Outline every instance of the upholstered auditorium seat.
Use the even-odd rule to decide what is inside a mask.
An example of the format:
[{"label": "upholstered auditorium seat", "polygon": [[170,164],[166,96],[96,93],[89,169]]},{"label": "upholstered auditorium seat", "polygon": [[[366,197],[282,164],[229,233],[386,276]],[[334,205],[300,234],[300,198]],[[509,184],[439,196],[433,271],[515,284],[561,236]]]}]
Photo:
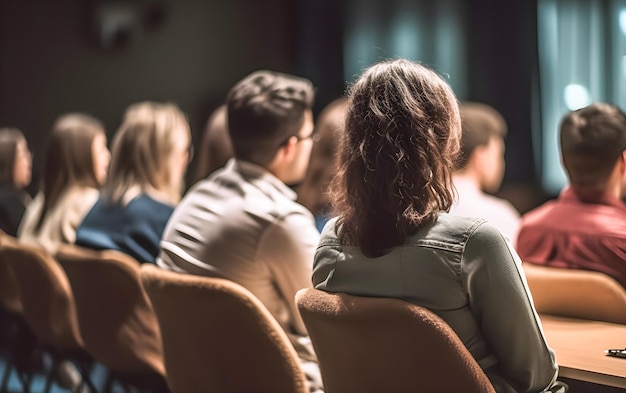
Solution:
[{"label": "upholstered auditorium seat", "polygon": [[85,347],[89,353],[109,370],[109,377],[105,386],[105,391],[109,391],[114,382],[155,392],[167,392],[160,329],[149,299],[143,289],[140,279],[139,262],[127,255],[113,250],[96,251],[72,245],[63,245],[58,249],[56,256],[66,273],[75,296],[79,324]]},{"label": "upholstered auditorium seat", "polygon": [[235,393],[242,392],[303,393],[308,392],[304,375],[300,368],[296,352],[283,330],[262,303],[248,290],[229,280],[177,273],[159,268],[145,263],[141,268],[143,283],[157,314],[163,337],[164,353],[168,382],[173,393]]},{"label": "upholstered auditorium seat", "polygon": [[342,293],[330,293],[315,289],[302,289],[296,295],[296,302],[309,333],[318,357],[326,393],[363,392],[373,393],[434,392],[495,393],[494,388],[483,371],[452,329],[439,317],[425,308],[397,299],[354,296]]},{"label": "upholstered auditorium seat", "polygon": [[527,263],[523,263],[523,267],[536,309],[539,314],[544,314],[617,323],[626,325],[626,291],[615,279],[601,272],[549,267]]},{"label": "upholstered auditorium seat", "polygon": [[88,377],[88,373],[92,363],[92,359],[84,349],[83,341],[79,330],[73,293],[65,273],[54,257],[42,248],[21,243],[14,239],[4,239],[0,251],[1,259],[8,263],[10,268],[13,272],[18,286],[24,319],[29,329],[33,332],[42,348],[52,356],[53,363],[46,378],[46,385],[43,392],[48,392],[57,372],[57,368],[65,362],[72,361],[78,368],[84,381],[88,384],[92,391],[96,390]]}]

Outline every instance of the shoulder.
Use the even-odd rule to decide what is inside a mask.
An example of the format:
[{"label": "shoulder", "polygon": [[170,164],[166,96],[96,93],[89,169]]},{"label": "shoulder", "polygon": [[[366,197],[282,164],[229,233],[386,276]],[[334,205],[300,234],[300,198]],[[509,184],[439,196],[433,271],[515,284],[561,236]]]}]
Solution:
[{"label": "shoulder", "polygon": [[468,239],[478,228],[486,223],[486,219],[474,217],[457,216],[443,212],[438,215],[437,220],[433,223],[420,229],[414,237],[414,241],[432,241],[454,245],[464,245]]},{"label": "shoulder", "polygon": [[83,206],[92,206],[99,199],[100,193],[98,189],[93,187],[87,186],[74,186],[67,189],[67,190],[61,198],[60,203],[65,203],[69,207],[73,206],[80,210]]},{"label": "shoulder", "polygon": [[131,200],[119,213],[132,218],[129,218],[137,223],[143,222],[144,223],[154,223],[150,225],[162,226],[169,218],[174,210],[174,206],[155,199],[146,194],[142,194]]}]

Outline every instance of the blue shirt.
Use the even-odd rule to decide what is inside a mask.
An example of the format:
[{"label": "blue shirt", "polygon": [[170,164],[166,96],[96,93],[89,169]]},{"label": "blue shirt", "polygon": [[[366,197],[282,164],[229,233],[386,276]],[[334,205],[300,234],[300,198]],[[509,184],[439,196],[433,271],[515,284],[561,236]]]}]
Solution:
[{"label": "blue shirt", "polygon": [[97,202],[81,223],[76,232],[76,244],[83,247],[100,250],[105,249],[116,250],[127,254],[142,262],[155,263],[159,250],[159,244],[166,224],[173,211],[173,206],[159,202],[146,195],[142,194],[133,199],[125,206],[115,203],[111,203],[101,198]]}]

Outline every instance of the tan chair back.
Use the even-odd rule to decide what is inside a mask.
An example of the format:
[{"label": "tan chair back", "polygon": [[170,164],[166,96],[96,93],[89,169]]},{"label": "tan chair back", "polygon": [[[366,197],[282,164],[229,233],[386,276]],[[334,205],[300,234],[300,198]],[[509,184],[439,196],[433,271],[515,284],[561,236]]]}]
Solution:
[{"label": "tan chair back", "polygon": [[229,280],[177,273],[159,268],[153,265],[142,265],[142,278],[144,286],[152,301],[162,330],[168,384],[173,393],[219,392],[224,393],[248,392],[299,393],[308,392],[304,375],[301,370],[295,350],[281,327],[256,297],[243,287]]},{"label": "tan chair back", "polygon": [[342,293],[330,293],[315,289],[302,289],[296,293],[296,302],[317,353],[326,393],[361,392],[376,393],[396,392],[468,392],[495,393],[493,386],[483,371],[452,329],[434,313],[422,307],[397,299],[354,296]]},{"label": "tan chair back", "polygon": [[77,313],[81,332],[87,351],[97,360],[112,370],[125,373],[156,373],[161,375],[165,373],[163,361],[161,338],[157,320],[150,302],[141,284],[139,272],[139,262],[127,255],[113,250],[98,251],[86,249],[73,245],[62,245],[57,252],[56,257],[65,270],[76,298]]},{"label": "tan chair back", "polygon": [[523,263],[523,267],[531,294],[538,313],[560,316],[609,322],[621,324],[626,324],[626,291],[615,279],[601,272],[550,267],[537,265],[529,263]]},{"label": "tan chair back", "polygon": [[73,294],[67,276],[54,257],[42,248],[20,243],[15,239],[8,239],[4,238],[0,254],[13,271],[18,285],[23,308],[23,317],[30,328],[42,343],[60,351],[72,351],[80,349],[83,345],[79,330]]},{"label": "tan chair back", "polygon": [[[8,262],[6,262],[1,251],[0,252],[0,307],[14,314],[21,314],[23,307],[20,299],[19,288],[17,284],[17,279],[13,271],[10,267]],[[5,241],[11,241],[11,236],[1,231],[0,232],[0,251]]]}]

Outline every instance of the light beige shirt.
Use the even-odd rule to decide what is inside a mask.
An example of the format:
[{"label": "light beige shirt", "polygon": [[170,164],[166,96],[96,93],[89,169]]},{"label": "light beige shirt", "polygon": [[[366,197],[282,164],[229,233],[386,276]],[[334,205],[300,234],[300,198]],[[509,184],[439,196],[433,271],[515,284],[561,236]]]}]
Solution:
[{"label": "light beige shirt", "polygon": [[476,183],[461,176],[454,175],[453,180],[454,186],[457,191],[457,196],[450,210],[451,215],[482,218],[490,222],[496,226],[511,243],[515,248],[517,237],[521,223],[521,215],[513,205],[508,201],[486,193],[481,190]]},{"label": "light beige shirt", "polygon": [[157,262],[159,266],[177,271],[201,275],[220,276],[233,280],[255,294],[288,333],[306,335],[306,330],[297,310],[294,298],[297,290],[311,286],[313,256],[319,237],[312,214],[303,206],[295,202],[296,193],[263,168],[250,163],[231,159],[225,167],[206,179],[196,183],[175,209],[165,229],[161,244],[161,251]]},{"label": "light beige shirt", "polygon": [[27,207],[18,231],[18,237],[21,241],[31,244],[41,246],[51,253],[55,253],[59,244],[74,244],[77,228],[99,197],[99,192],[96,188],[84,186],[74,186],[63,192],[56,205],[48,212],[38,232],[36,228],[43,206],[44,198],[40,191]]}]

